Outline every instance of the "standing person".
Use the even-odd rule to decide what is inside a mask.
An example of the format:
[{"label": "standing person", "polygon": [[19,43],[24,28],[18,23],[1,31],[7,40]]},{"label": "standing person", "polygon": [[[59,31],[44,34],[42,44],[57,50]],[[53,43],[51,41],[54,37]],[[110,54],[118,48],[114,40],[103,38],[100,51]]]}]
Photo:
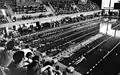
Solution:
[{"label": "standing person", "polygon": [[7,51],[8,50],[12,50],[14,48],[15,44],[15,41],[12,37],[6,44]]},{"label": "standing person", "polygon": [[16,51],[18,52],[14,53],[13,57],[13,61],[11,63],[8,67],[10,70],[10,74],[8,75],[26,75],[27,71],[27,68],[24,67],[24,52],[22,51]]},{"label": "standing person", "polygon": [[13,59],[13,57],[14,51],[5,49],[1,51],[0,52],[0,66],[5,67],[5,68],[8,67],[8,66],[11,62]]},{"label": "standing person", "polygon": [[5,67],[6,67],[11,63],[13,54],[14,54],[13,47],[14,49],[14,43],[15,45],[14,41],[15,40],[11,38],[6,44],[6,48],[0,52],[0,66]]}]

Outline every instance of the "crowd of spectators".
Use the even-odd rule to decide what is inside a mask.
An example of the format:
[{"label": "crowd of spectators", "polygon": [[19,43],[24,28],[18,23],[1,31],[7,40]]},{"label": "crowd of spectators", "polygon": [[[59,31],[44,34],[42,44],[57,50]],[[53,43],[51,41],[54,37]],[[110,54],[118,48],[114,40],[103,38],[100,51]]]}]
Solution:
[{"label": "crowd of spectators", "polygon": [[91,11],[98,10],[99,8],[96,4],[89,0],[84,4],[83,4],[79,2],[78,2],[77,6],[78,6],[80,12],[84,12]]},{"label": "crowd of spectators", "polygon": [[25,6],[17,6],[14,10],[15,13],[18,14],[28,14],[42,12],[47,12],[47,11],[44,5],[42,4],[37,5],[39,4],[35,5],[31,5]]},{"label": "crowd of spectators", "polygon": [[[2,40],[2,42],[6,42],[6,44],[2,45],[2,49],[0,53],[1,53],[0,60],[1,60],[0,63],[0,71],[1,75],[3,74],[8,75],[22,75],[20,74],[27,75],[48,75],[49,72],[49,75],[62,75],[62,73],[59,69],[59,66],[54,66],[55,63],[54,58],[46,56],[43,56],[41,52],[40,55],[41,56],[36,56],[35,51],[37,51],[33,49],[28,46],[24,46],[26,45],[24,44],[23,43],[30,42],[31,42],[31,45],[35,45],[33,41],[32,43],[31,41],[36,40],[40,38],[41,34],[36,33],[36,32],[40,32],[41,30],[46,29],[57,27],[62,25],[66,25],[68,24],[77,22],[87,20],[85,19],[90,19],[96,17],[100,16],[99,15],[99,13],[91,15],[83,16],[85,15],[82,15],[78,16],[73,18],[69,17],[64,18],[58,21],[52,22],[49,23],[49,22],[41,24],[42,25],[36,24],[36,26],[32,25],[31,24],[28,28],[25,24],[21,27],[20,25],[17,30],[15,25],[12,27],[13,31],[18,32],[20,36],[23,35],[35,33],[37,34],[26,36],[27,37],[22,37],[16,41],[15,39],[9,40],[11,39]],[[36,45],[38,48],[38,46],[40,42],[41,41],[37,41],[36,44],[38,45]],[[16,33],[11,33],[12,37],[14,37],[14,35],[12,35]],[[38,49],[36,47],[35,47],[35,49]],[[50,34],[45,34],[47,35],[51,34],[49,33]],[[24,42],[22,43],[20,42]],[[3,63],[4,62],[6,63]]]},{"label": "crowd of spectators", "polygon": [[[19,15],[20,14],[25,14],[21,16],[23,17],[16,18],[18,17],[13,17],[12,19],[14,23],[16,20],[27,20],[39,18],[48,17],[50,17],[54,15],[50,13],[51,14],[45,14],[43,13],[48,12],[46,7],[45,4],[32,4],[34,5],[30,4],[32,5],[28,5],[14,6],[10,5],[14,13]],[[34,16],[30,14],[36,14],[37,12],[37,15],[34,15]],[[38,14],[39,12],[39,16]],[[28,14],[29,14],[29,15],[28,16]]]},{"label": "crowd of spectators", "polygon": [[8,22],[7,18],[3,15],[0,15],[0,24],[7,23],[8,23]]},{"label": "crowd of spectators", "polygon": [[[45,41],[50,41],[48,42],[52,41],[47,38],[49,37],[50,38],[51,36],[51,39],[55,39],[59,37],[55,36],[54,35],[54,34],[59,33],[65,30],[66,29],[62,30],[56,30],[52,32],[46,33],[41,34],[43,33],[37,33],[26,36],[22,37],[17,40],[22,41],[26,44],[30,44],[29,45],[34,48],[38,48],[38,49],[43,47],[47,45],[49,43]],[[53,34],[54,37],[52,37]]]},{"label": "crowd of spectators", "polygon": [[98,5],[91,0],[89,0],[91,5],[92,6],[94,10],[99,10],[100,8]]},{"label": "crowd of spectators", "polygon": [[54,9],[55,10],[55,14],[58,15],[65,14],[69,14],[81,12],[85,12],[90,11],[99,10],[99,6],[95,3],[89,0],[85,3],[81,3],[81,0],[80,2],[78,1],[77,5],[73,2],[75,1],[62,0],[64,1],[61,0],[59,1],[50,1],[50,3]]},{"label": "crowd of spectators", "polygon": [[50,1],[50,3],[53,7],[55,9],[55,13],[56,15],[67,14],[77,13],[78,11],[76,7],[74,2],[73,1],[65,0],[56,1],[54,0],[55,1]]},{"label": "crowd of spectators", "polygon": [[47,14],[40,14],[35,16],[29,15],[21,15],[23,16],[19,18],[13,17],[12,20],[14,22],[20,20],[34,20],[40,18],[46,17],[50,17],[54,15],[50,13],[50,14],[45,15]]},{"label": "crowd of spectators", "polygon": [[48,56],[44,53],[42,53],[38,51],[35,49],[29,47],[28,45],[22,46],[23,44],[20,43],[20,41],[18,46],[15,46],[15,41],[16,43],[15,39],[11,39],[7,40],[6,38],[6,42],[7,41],[5,46],[4,47],[0,47],[0,61],[1,59],[0,64],[0,75],[63,75],[62,70],[61,72],[60,67],[61,66],[57,65],[57,61],[58,62],[56,58],[53,58]]},{"label": "crowd of spectators", "polygon": [[[96,14],[91,15],[83,16],[85,15],[80,15],[76,17],[73,18],[69,17],[64,18],[58,21],[42,23],[43,24],[36,24],[35,26],[31,24],[30,26],[26,26],[24,23],[21,27],[21,25],[19,25],[18,30],[16,26],[13,26],[12,29],[13,30],[10,34],[11,37],[12,35],[12,39],[10,38],[2,40],[0,40],[0,44],[2,43],[1,47],[0,48],[0,75],[64,75],[62,74],[66,75],[66,74],[65,70],[63,73],[60,69],[60,68],[61,67],[56,64],[59,59],[61,59],[61,57],[59,56],[52,58],[54,57],[49,57],[44,53],[38,52],[37,48],[35,47],[38,47],[41,41],[42,40],[38,40],[41,36],[43,34],[36,33],[47,29],[58,27],[62,25],[66,25],[77,22],[82,21],[96,17],[100,16],[99,15],[98,13]],[[74,2],[72,1],[50,1],[50,3],[53,7],[55,10],[55,14],[57,15],[64,14],[68,14],[77,13],[78,11],[78,9],[76,7]],[[40,4],[42,5],[36,6],[38,5],[32,6],[26,6],[18,7],[13,11],[16,12],[18,14],[26,14],[40,12],[44,12],[48,11],[44,8],[44,5]],[[90,3],[89,4],[82,7],[80,7],[81,6],[79,3],[79,9],[80,8],[85,11],[88,11],[93,10],[91,6],[90,8]],[[34,17],[28,16],[24,16],[23,15],[22,20],[31,19]],[[75,49],[70,49],[72,50],[67,50],[66,52],[62,52],[66,55],[68,54],[68,55]],[[6,22],[8,21],[4,21],[4,17],[2,16],[0,16],[0,22]],[[47,33],[43,36],[51,35],[51,33]],[[30,42],[31,47],[29,47],[29,45],[24,44]],[[24,37],[22,37],[18,39],[13,39],[20,36],[22,36]],[[40,15],[39,18],[44,17],[44,15]],[[37,40],[38,41],[33,42],[31,42],[35,40]],[[28,36],[24,36],[25,35],[30,35]],[[15,20],[16,20],[15,16],[14,19]],[[34,47],[36,48],[31,48]],[[88,6],[89,8],[87,8]],[[53,34],[55,34],[54,32]],[[34,33],[36,34],[33,34]],[[32,34],[34,35],[31,35]],[[35,45],[37,46],[34,46]],[[38,53],[40,54],[37,54]]]},{"label": "crowd of spectators", "polygon": [[[70,14],[82,12],[86,12],[90,11],[99,10],[99,6],[93,2],[89,0],[88,0],[86,4],[83,4],[79,2],[78,2],[76,5],[74,1],[70,0],[71,1],[67,0],[59,0],[57,1],[53,0],[48,2],[47,3],[38,5],[39,4],[35,5],[23,6],[18,6],[13,9],[13,11],[17,14],[28,14],[40,12],[47,12],[47,8],[45,8],[45,5],[49,7],[49,9],[50,7],[52,11],[55,15]],[[25,20],[29,19],[40,18],[50,16],[48,17],[53,16],[52,14],[46,15],[42,14],[38,16],[31,16],[23,15],[22,18],[19,19]],[[12,19],[16,21],[16,18],[15,17]],[[53,7],[53,11],[52,9]]]},{"label": "crowd of spectators", "polygon": [[66,17],[60,20],[49,22],[41,23],[40,25],[40,23],[33,26],[32,24],[29,26],[24,25],[26,24],[20,25],[19,26],[17,30],[15,26],[14,25],[12,29],[15,31],[17,31],[20,35],[24,35],[33,33],[42,31],[48,29],[57,27],[62,26],[64,26],[68,24],[75,23],[81,21],[88,20],[86,19],[91,19],[95,17],[99,17],[99,13],[96,13],[92,15],[85,15],[87,16],[81,15],[76,17],[70,18],[72,17]]},{"label": "crowd of spectators", "polygon": [[[22,75],[20,74],[27,75],[61,75],[65,74],[66,75],[66,74],[65,70],[64,72],[61,71],[59,66],[55,63],[60,59],[61,59],[61,56],[53,57],[49,57],[45,54],[47,53],[42,53],[37,50],[37,48],[32,48],[22,42],[23,40],[16,39],[12,39],[8,38],[10,39],[5,39],[6,44],[0,48],[1,51],[0,52],[1,53],[0,56],[0,71],[1,75]],[[70,52],[77,48],[72,47],[74,48],[71,49],[66,51],[67,52],[61,52],[63,53],[62,58],[65,54],[65,56],[71,54],[69,53],[73,54]],[[35,36],[33,37],[37,38],[39,37]],[[16,28],[14,27],[13,27],[14,29]],[[33,40],[34,39],[30,40],[33,41]],[[36,54],[39,53],[38,55]]]},{"label": "crowd of spectators", "polygon": [[[70,57],[74,52],[80,48],[82,47],[80,46],[84,46],[86,45],[102,36],[104,35],[99,34],[95,36],[90,39],[89,39],[84,43],[85,45],[83,45],[83,42],[82,45],[77,43],[78,44],[74,44],[74,46],[72,46],[66,50],[65,50],[62,52],[61,52],[54,57],[50,57],[46,56],[46,53],[42,53],[37,50],[37,48],[32,48],[28,45],[26,45],[21,41],[20,41],[17,39],[9,39],[7,40],[6,38],[6,45],[1,48],[0,47],[1,52],[0,57],[0,70],[2,71],[2,75],[4,73],[6,75],[22,75],[20,74],[27,75],[63,75],[62,71],[60,70],[58,65],[56,65],[56,62],[61,60],[63,58]],[[83,55],[80,60],[79,60],[74,64],[77,64],[84,59],[86,58]],[[15,46],[15,42],[19,43]]]},{"label": "crowd of spectators", "polygon": [[[38,47],[43,39],[46,40],[46,38],[43,38],[42,40],[42,36],[46,37],[51,36],[53,39],[52,35],[58,33],[63,32],[61,31],[65,30],[65,28],[63,29],[64,28],[57,30],[56,30],[52,32],[46,33],[48,32],[44,33],[40,33],[41,31],[46,30],[52,28],[63,26],[73,23],[86,20],[87,19],[89,19],[100,16],[97,14],[93,14],[95,15],[89,15],[85,16],[81,15],[77,17],[72,18],[68,17],[62,19],[58,21],[50,22],[45,23],[41,24],[32,25],[32,23],[30,26],[26,26],[25,24],[21,26],[20,24],[17,30],[16,26],[13,26],[12,29],[12,33],[11,31],[10,36],[15,37],[13,38],[17,38],[18,37],[20,41],[23,41],[25,43],[29,43],[30,42],[29,46],[30,45],[33,47]],[[32,40],[37,40],[35,41]],[[31,42],[32,41],[34,42]]]}]

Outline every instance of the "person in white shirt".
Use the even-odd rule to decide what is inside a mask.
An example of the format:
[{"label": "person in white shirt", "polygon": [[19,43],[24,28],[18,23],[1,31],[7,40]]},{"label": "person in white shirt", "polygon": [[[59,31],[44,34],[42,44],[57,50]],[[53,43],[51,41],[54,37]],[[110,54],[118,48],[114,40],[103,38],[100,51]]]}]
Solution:
[{"label": "person in white shirt", "polygon": [[25,55],[29,52],[33,53],[28,45],[26,45],[24,49],[20,50],[24,52],[25,56],[27,56]]}]

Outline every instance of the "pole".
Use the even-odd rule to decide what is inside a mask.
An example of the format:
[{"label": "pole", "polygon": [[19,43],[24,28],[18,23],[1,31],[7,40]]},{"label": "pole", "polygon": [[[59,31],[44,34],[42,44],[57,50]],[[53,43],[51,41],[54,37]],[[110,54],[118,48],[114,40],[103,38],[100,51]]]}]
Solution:
[{"label": "pole", "polygon": [[109,17],[110,15],[110,10],[111,4],[111,0],[110,0],[109,5]]}]

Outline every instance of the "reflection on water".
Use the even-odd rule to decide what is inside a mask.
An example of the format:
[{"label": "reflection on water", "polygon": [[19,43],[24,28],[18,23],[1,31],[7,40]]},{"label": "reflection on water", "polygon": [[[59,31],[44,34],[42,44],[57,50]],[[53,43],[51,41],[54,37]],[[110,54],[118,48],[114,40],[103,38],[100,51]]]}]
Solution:
[{"label": "reflection on water", "polygon": [[112,36],[118,38],[120,38],[120,30],[116,30],[120,28],[120,25],[117,25],[113,26],[113,22],[114,23],[118,21],[115,19],[110,20],[106,19],[103,20],[107,21],[108,20],[110,22],[104,22],[100,23],[100,28],[99,32],[104,34]]}]

